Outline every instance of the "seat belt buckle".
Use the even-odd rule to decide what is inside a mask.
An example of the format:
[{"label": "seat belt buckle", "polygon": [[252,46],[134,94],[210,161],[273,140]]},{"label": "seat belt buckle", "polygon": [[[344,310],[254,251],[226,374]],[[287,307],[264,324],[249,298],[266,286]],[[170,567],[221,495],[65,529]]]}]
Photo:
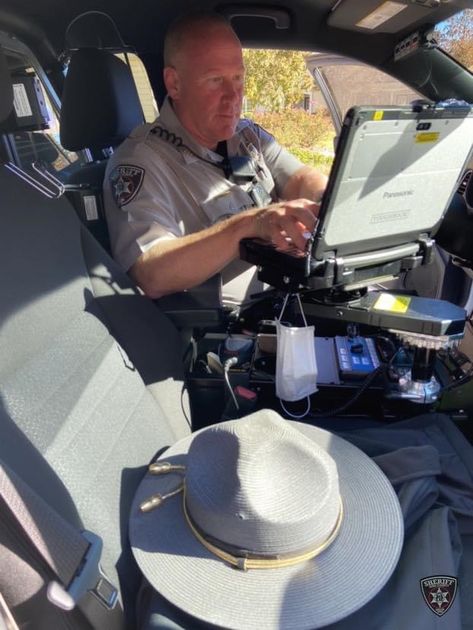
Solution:
[{"label": "seat belt buckle", "polygon": [[47,593],[48,600],[59,608],[68,611],[73,609],[88,592],[94,595],[104,607],[110,610],[116,606],[118,599],[118,589],[110,582],[101,569],[100,562],[103,545],[102,539],[92,532],[85,530],[81,534],[90,543],[78,571],[67,588],[56,581],[52,581],[48,584]]}]

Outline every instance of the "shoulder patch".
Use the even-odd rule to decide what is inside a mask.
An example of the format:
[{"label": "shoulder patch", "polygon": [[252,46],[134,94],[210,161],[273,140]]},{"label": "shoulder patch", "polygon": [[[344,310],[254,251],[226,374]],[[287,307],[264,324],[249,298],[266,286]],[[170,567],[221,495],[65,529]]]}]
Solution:
[{"label": "shoulder patch", "polygon": [[143,182],[145,171],[143,168],[132,165],[128,165],[124,164],[116,167],[112,172],[109,177],[113,196],[118,207],[122,208],[130,202],[138,193]]}]

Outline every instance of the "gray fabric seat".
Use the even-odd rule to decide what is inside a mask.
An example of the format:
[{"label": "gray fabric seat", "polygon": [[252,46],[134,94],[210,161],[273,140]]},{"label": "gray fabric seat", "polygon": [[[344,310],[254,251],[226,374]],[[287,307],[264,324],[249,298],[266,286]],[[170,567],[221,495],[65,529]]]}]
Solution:
[{"label": "gray fabric seat", "polygon": [[[132,74],[128,65],[109,51],[93,48],[82,48],[72,52],[62,94],[60,135],[62,147],[73,151],[90,150],[95,160],[71,172],[66,183],[77,188],[68,190],[67,194],[82,221],[106,250],[110,251],[109,236],[103,206],[102,189],[106,163],[104,152],[119,145],[135,127],[144,122],[142,107]],[[90,204],[90,195],[95,197],[97,218],[92,218],[86,204]]]},{"label": "gray fabric seat", "polygon": [[[128,546],[127,529],[130,502],[147,463],[160,451],[191,430],[186,416],[180,336],[171,323],[150,300],[141,295],[84,228],[66,199],[48,200],[0,165],[1,212],[0,217],[0,263],[2,271],[0,315],[0,458],[73,525],[91,530],[104,539],[103,568],[111,580],[119,585],[130,625],[134,622],[134,603],[141,578]],[[24,594],[25,601],[15,609],[20,624],[34,619],[34,628],[53,627],[43,590]],[[7,94],[6,77],[0,72],[0,91]]]}]

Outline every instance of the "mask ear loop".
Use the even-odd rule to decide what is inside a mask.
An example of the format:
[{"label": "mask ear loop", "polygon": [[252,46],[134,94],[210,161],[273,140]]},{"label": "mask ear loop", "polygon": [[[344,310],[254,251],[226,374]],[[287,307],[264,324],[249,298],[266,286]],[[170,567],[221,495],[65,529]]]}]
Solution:
[{"label": "mask ear loop", "polygon": [[[279,402],[281,407],[286,415],[294,419],[303,419],[310,411],[311,405],[310,400],[310,396],[307,396],[306,399],[307,404],[306,408],[304,412],[300,414],[295,414],[286,409],[283,400],[279,397]],[[302,305],[300,297],[300,293],[299,292],[295,294],[299,305],[303,321],[306,328],[308,326],[306,318]],[[284,311],[286,308],[289,297],[292,294],[287,293],[284,299],[283,305],[281,310],[280,315],[277,320],[280,324],[281,322]]]},{"label": "mask ear loop", "polygon": [[286,293],[281,311],[279,315],[279,318],[276,318],[276,322],[277,320],[280,324],[281,323],[284,311],[285,311],[289,297],[291,294],[290,293]]},{"label": "mask ear loop", "polygon": [[297,293],[296,295],[300,309],[305,327],[307,327],[307,321],[303,309],[300,297],[300,293]]},{"label": "mask ear loop", "polygon": [[277,317],[277,321],[281,323],[283,315],[287,305],[290,295],[295,295],[297,299],[301,313],[305,328],[306,327],[308,326],[307,321],[303,309],[300,297],[300,293],[286,293],[283,303],[283,305],[280,314],[278,319]]},{"label": "mask ear loop", "polygon": [[304,412],[300,414],[295,414],[289,411],[285,406],[282,399],[279,399],[279,403],[285,414],[294,419],[303,419],[310,411],[311,404],[310,402],[310,398],[308,395],[306,398],[307,405],[306,408]]}]

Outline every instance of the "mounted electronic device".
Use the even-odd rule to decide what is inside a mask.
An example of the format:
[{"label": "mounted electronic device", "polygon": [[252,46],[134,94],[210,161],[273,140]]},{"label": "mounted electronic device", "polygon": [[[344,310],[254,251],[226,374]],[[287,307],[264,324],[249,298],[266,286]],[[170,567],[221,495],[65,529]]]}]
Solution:
[{"label": "mounted electronic device", "polygon": [[[367,325],[392,331],[401,341],[415,348],[412,379],[415,383],[404,387],[404,396],[427,402],[433,400],[439,387],[431,384],[432,366],[436,350],[454,344],[463,336],[465,317],[464,309],[444,301],[369,290],[373,285],[395,278],[402,273],[432,262],[434,237],[442,221],[472,150],[473,114],[469,105],[439,106],[422,104],[411,107],[354,107],[347,113],[327,187],[321,206],[318,223],[305,253],[298,251],[281,252],[268,243],[253,239],[241,240],[240,257],[258,266],[260,279],[274,287],[290,292],[301,292],[307,318],[324,318]],[[422,393],[418,393],[418,382],[422,382]]]}]

